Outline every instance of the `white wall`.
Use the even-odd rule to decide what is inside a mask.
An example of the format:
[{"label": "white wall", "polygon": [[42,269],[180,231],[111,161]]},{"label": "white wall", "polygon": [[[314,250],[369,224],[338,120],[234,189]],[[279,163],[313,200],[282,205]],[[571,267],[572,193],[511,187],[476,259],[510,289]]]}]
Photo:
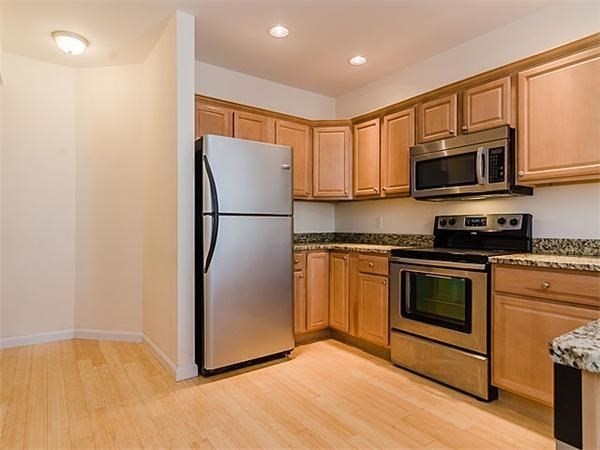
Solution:
[{"label": "white wall", "polygon": [[[370,232],[431,234],[433,227],[433,216],[443,214],[500,213],[518,212],[531,213],[534,217],[534,237],[573,238],[600,239],[600,183],[537,188],[532,197],[446,202],[421,202],[408,198],[359,202],[350,204],[337,204],[336,209],[336,231],[347,232]],[[383,229],[376,228],[377,217],[383,217]]]},{"label": "white wall", "polygon": [[547,7],[449,50],[336,98],[336,114],[338,118],[349,118],[394,103],[445,85],[566,43],[600,31],[600,2],[563,2],[555,6]]},{"label": "white wall", "polygon": [[76,279],[75,328],[123,333],[141,333],[142,311],[143,168],[143,150],[141,146],[142,65],[125,65],[100,68],[81,69],[75,70],[76,125]]},{"label": "white wall", "polygon": [[145,338],[175,372],[178,379],[193,375],[197,369],[194,363],[193,316],[193,266],[193,192],[194,86],[193,82],[194,64],[194,25],[192,16],[178,12],[168,24],[143,65],[143,102],[142,143],[144,155],[144,232],[143,255],[143,332]]},{"label": "white wall", "polygon": [[[333,119],[335,115],[335,100],[329,97],[230,70],[202,62],[196,60],[196,77],[195,81],[196,93],[305,118],[310,119]],[[327,232],[332,230],[334,226],[334,205],[330,203],[320,203],[294,202],[295,212],[294,232]]]},{"label": "white wall", "polygon": [[303,117],[309,119],[331,119],[335,117],[335,102],[333,98],[256,77],[209,64],[204,62],[196,61],[196,93],[275,111]]},{"label": "white wall", "polygon": [[4,338],[72,329],[74,325],[75,275],[75,99],[73,70],[65,67],[49,64],[18,56],[4,53],[4,73],[3,136],[1,185],[2,201],[2,295],[0,337]]}]

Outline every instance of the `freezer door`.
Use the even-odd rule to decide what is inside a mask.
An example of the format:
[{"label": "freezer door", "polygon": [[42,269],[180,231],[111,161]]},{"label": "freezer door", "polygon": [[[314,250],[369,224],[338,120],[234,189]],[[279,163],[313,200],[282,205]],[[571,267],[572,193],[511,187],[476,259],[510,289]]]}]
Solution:
[{"label": "freezer door", "polygon": [[207,166],[212,173],[217,193],[220,212],[228,214],[257,214],[292,215],[292,156],[290,147],[262,143],[253,141],[229,138],[220,136],[206,135],[203,142],[203,152],[206,157],[203,173],[203,212],[212,212],[211,195],[211,188],[207,175]]},{"label": "freezer door", "polygon": [[[293,326],[292,217],[221,216],[219,220],[219,230],[212,260],[204,277],[204,369],[211,370],[290,350],[294,347]],[[205,248],[210,246],[212,218],[204,216]]]}]

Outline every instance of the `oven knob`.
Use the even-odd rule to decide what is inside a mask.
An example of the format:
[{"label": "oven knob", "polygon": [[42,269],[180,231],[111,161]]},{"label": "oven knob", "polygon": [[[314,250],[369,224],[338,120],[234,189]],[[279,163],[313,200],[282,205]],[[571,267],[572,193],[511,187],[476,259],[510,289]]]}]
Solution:
[{"label": "oven knob", "polygon": [[447,224],[447,220],[445,218],[441,218],[439,222],[439,225],[443,227],[444,226]]},{"label": "oven knob", "polygon": [[516,226],[518,224],[518,220],[517,218],[513,218],[509,220],[511,221],[509,222],[511,226]]},{"label": "oven knob", "polygon": [[505,225],[506,223],[506,218],[502,217],[501,217],[497,219],[498,224],[501,225]]},{"label": "oven knob", "polygon": [[456,224],[456,219],[454,218],[450,218],[449,221],[449,225],[453,226],[454,225]]}]

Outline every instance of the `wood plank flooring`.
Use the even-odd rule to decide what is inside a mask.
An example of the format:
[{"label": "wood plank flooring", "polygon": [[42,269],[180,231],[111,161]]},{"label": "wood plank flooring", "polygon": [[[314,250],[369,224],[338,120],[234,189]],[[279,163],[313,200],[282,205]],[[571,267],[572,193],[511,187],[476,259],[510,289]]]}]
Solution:
[{"label": "wood plank flooring", "polygon": [[394,367],[390,363],[333,340],[318,342],[298,347],[289,360],[236,374],[176,383],[142,344],[72,340],[0,351],[0,448],[292,448],[505,448],[550,449],[555,447],[547,410],[518,409],[513,402],[507,400],[486,404]]}]

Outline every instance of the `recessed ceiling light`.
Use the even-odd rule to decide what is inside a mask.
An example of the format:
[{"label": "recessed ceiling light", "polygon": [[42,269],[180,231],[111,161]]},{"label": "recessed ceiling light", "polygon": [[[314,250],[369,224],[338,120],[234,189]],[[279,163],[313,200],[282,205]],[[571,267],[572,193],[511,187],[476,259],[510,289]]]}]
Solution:
[{"label": "recessed ceiling light", "polygon": [[354,66],[359,66],[365,64],[367,61],[367,59],[363,56],[358,55],[353,57],[348,60],[348,63]]},{"label": "recessed ceiling light", "polygon": [[282,25],[276,25],[271,27],[268,31],[268,32],[272,37],[279,38],[283,38],[288,36],[290,32],[290,31],[286,26]]},{"label": "recessed ceiling light", "polygon": [[74,33],[65,31],[56,31],[51,34],[55,40],[56,44],[60,50],[70,55],[78,55],[84,52],[87,47],[89,43],[84,37]]}]

